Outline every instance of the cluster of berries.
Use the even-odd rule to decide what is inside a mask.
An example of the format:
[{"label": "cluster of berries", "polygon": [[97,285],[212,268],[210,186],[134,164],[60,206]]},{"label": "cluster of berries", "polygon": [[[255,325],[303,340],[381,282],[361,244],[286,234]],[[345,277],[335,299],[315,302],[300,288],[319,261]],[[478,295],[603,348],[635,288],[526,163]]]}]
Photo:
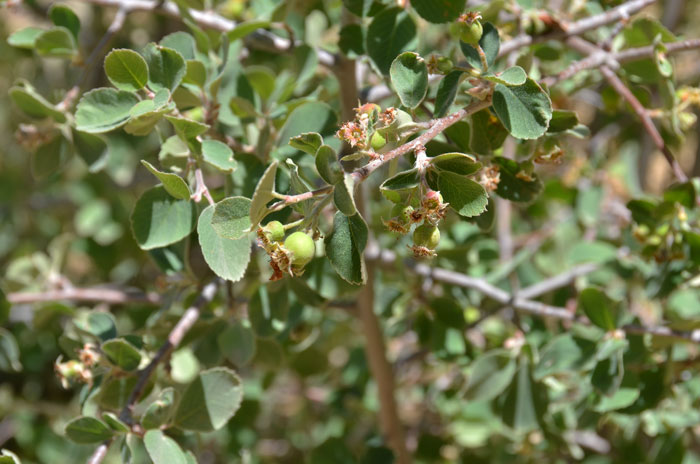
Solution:
[{"label": "cluster of berries", "polygon": [[270,264],[273,270],[270,280],[275,281],[283,278],[286,273],[292,276],[299,276],[303,274],[305,265],[309,263],[315,255],[315,246],[313,238],[305,232],[298,231],[291,234],[285,238],[285,227],[280,221],[271,221],[263,227],[259,227],[257,231],[258,243],[270,257]]}]

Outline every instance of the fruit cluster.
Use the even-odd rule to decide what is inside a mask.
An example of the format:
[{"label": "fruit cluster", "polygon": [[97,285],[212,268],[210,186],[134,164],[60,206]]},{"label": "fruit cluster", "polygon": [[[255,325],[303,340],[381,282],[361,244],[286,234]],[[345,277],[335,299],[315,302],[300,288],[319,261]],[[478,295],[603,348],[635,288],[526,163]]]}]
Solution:
[{"label": "fruit cluster", "polygon": [[315,248],[314,239],[306,233],[301,231],[293,232],[285,238],[285,227],[281,222],[274,220],[257,230],[258,243],[270,257],[270,264],[273,270],[270,280],[274,281],[283,278],[285,274],[296,276],[303,275],[304,267],[315,257]]},{"label": "fruit cluster", "polygon": [[439,223],[445,215],[448,204],[444,203],[442,195],[438,191],[428,190],[417,207],[407,204],[398,203],[391,209],[391,219],[383,221],[386,227],[391,231],[406,235],[413,224],[421,224],[414,229],[413,236],[413,245],[410,247],[416,257],[432,257],[436,255],[435,251],[440,239]]}]

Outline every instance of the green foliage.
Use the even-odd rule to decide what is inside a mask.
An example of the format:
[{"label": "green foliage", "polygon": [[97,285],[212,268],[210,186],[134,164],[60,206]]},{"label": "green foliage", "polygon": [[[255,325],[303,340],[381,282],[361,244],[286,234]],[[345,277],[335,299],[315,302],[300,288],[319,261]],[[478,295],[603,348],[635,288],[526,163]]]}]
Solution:
[{"label": "green foliage", "polygon": [[[700,381],[694,370],[700,324],[700,188],[692,137],[700,96],[693,70],[695,41],[674,44],[678,37],[694,37],[695,14],[688,5],[680,25],[666,27],[652,17],[634,17],[641,2],[562,2],[558,11],[541,2],[390,0],[203,2],[160,3],[150,12],[121,11],[112,27],[110,5],[17,4],[6,12],[7,45],[0,56],[7,95],[0,131],[5,139],[0,177],[0,263],[0,414],[6,427],[0,463],[85,461],[101,445],[109,450],[103,462],[187,464],[205,462],[405,463],[467,462],[700,463],[696,447]],[[682,167],[667,169],[654,149]]]}]

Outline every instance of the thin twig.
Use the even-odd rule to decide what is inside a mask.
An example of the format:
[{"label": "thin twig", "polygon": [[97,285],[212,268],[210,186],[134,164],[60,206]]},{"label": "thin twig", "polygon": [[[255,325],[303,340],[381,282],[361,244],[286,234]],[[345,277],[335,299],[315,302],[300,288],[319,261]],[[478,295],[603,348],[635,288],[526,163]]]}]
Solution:
[{"label": "thin twig", "polygon": [[530,299],[535,298],[570,284],[577,278],[595,271],[601,267],[597,264],[591,263],[586,263],[574,267],[565,273],[554,276],[527,287],[518,292],[517,296],[524,299]]},{"label": "thin twig", "polygon": [[657,0],[631,0],[620,5],[603,13],[586,18],[567,24],[562,25],[565,30],[557,30],[550,33],[537,36],[533,36],[526,34],[522,34],[502,44],[499,51],[499,56],[504,56],[521,48],[532,44],[544,42],[555,39],[561,40],[568,37],[577,36],[589,31],[608,24],[614,23],[630,16],[645,7],[655,2]]},{"label": "thin twig", "polygon": [[86,85],[93,73],[98,67],[98,63],[103,56],[109,44],[116,35],[123,27],[127,16],[130,10],[124,6],[120,6],[116,13],[114,18],[107,30],[91,53],[85,65],[85,69],[80,80],[79,87],[82,88]]},{"label": "thin twig", "polygon": [[159,305],[161,301],[159,295],[152,293],[145,293],[139,290],[133,289],[124,289],[93,287],[91,288],[78,288],[73,287],[57,290],[52,290],[41,292],[22,292],[8,293],[7,298],[11,304],[27,304],[44,302],[63,301],[90,302],[99,302],[114,305],[136,303],[154,305]]},{"label": "thin twig", "polygon": [[103,461],[106,456],[112,441],[110,438],[99,445],[92,454],[87,461],[87,464],[99,464]]},{"label": "thin twig", "polygon": [[[650,136],[655,145],[663,154],[670,166],[676,178],[680,182],[686,182],[688,178],[666,144],[648,112],[630,90],[622,81],[613,70],[609,64],[605,64],[600,67],[601,72],[608,82],[616,91],[621,96],[629,103],[633,110],[641,120],[643,127]],[[590,55],[598,53],[608,53],[593,44],[579,37],[571,37],[567,40],[567,44],[581,53]]]},{"label": "thin twig", "polygon": [[413,151],[416,147],[425,145],[431,140],[441,134],[444,130],[468,116],[492,105],[490,97],[482,101],[476,101],[465,108],[443,118],[437,119],[430,122],[430,128],[418,137],[384,154],[380,157],[359,168],[352,173],[356,183],[364,181],[370,174],[383,165],[393,159]]},{"label": "thin twig", "polygon": [[[519,295],[514,296],[482,279],[470,276],[452,270],[431,267],[426,264],[417,262],[413,260],[405,260],[400,262],[403,267],[424,278],[430,278],[435,281],[475,290],[487,297],[503,305],[511,306],[520,312],[540,317],[547,317],[567,321],[574,321],[588,325],[592,323],[584,316],[579,316],[574,312],[567,308],[555,306],[525,298]],[[700,328],[689,332],[673,330],[667,327],[645,326],[630,324],[619,328],[629,334],[647,334],[700,343]],[[394,265],[399,260],[394,252],[387,250],[381,250],[372,242],[365,253],[366,259],[388,266]],[[565,279],[552,278],[548,284],[548,291],[553,290],[555,282],[568,284],[569,280]],[[587,269],[581,268],[574,271],[573,269],[565,274],[571,279]],[[526,294],[533,295],[542,291],[534,286],[523,290]]]},{"label": "thin twig", "polygon": [[216,280],[204,286],[201,292],[192,305],[183,314],[168,336],[168,338],[145,368],[140,371],[137,382],[132,391],[125,406],[120,413],[119,419],[128,424],[133,423],[132,414],[133,408],[140,398],[151,376],[157,367],[159,363],[163,362],[180,343],[186,334],[196,322],[199,317],[201,309],[207,304],[213,300],[220,282]]},{"label": "thin twig", "polygon": [[[178,4],[172,1],[150,0],[82,0],[88,3],[104,6],[121,8],[128,12],[142,11],[151,12],[158,12],[177,19],[183,19]],[[246,40],[246,44],[276,52],[288,52],[294,44],[290,40],[277,36],[266,30],[260,29],[251,34]],[[228,32],[234,29],[237,23],[211,11],[202,11],[190,8],[187,13],[199,26],[224,32]],[[335,65],[336,59],[335,55],[322,49],[316,49],[319,62],[325,66],[331,67]]]}]

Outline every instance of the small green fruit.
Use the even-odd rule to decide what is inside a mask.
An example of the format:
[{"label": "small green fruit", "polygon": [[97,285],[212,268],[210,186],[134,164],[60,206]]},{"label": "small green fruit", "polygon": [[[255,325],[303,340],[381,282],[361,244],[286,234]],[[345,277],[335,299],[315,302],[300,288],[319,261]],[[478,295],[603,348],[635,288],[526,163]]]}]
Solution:
[{"label": "small green fruit", "polygon": [[313,239],[310,236],[303,232],[294,232],[285,239],[284,246],[292,255],[291,263],[295,266],[303,266],[312,260],[315,254],[315,247]]},{"label": "small green fruit", "polygon": [[400,204],[393,205],[391,212],[391,217],[396,218],[403,224],[409,223],[411,218],[411,214],[414,209],[411,205],[408,206]]},{"label": "small green fruit", "polygon": [[271,241],[280,241],[284,238],[285,232],[283,224],[279,221],[271,221],[265,225],[263,229],[267,236]]},{"label": "small green fruit", "polygon": [[454,64],[450,58],[444,56],[440,56],[437,60],[437,69],[440,73],[445,74],[447,74],[452,71],[454,67]]},{"label": "small green fruit", "polygon": [[431,250],[435,249],[439,243],[440,239],[440,232],[438,227],[425,223],[415,229],[413,236],[413,241],[415,246],[419,246],[427,248]]},{"label": "small green fruit", "polygon": [[478,44],[483,34],[483,27],[480,21],[477,19],[470,23],[468,21],[460,23],[461,34],[460,39],[464,42],[470,45],[474,46]]},{"label": "small green fruit", "polygon": [[374,132],[371,138],[370,142],[371,146],[374,150],[378,150],[382,148],[386,145],[386,140],[384,136],[378,132]]}]

